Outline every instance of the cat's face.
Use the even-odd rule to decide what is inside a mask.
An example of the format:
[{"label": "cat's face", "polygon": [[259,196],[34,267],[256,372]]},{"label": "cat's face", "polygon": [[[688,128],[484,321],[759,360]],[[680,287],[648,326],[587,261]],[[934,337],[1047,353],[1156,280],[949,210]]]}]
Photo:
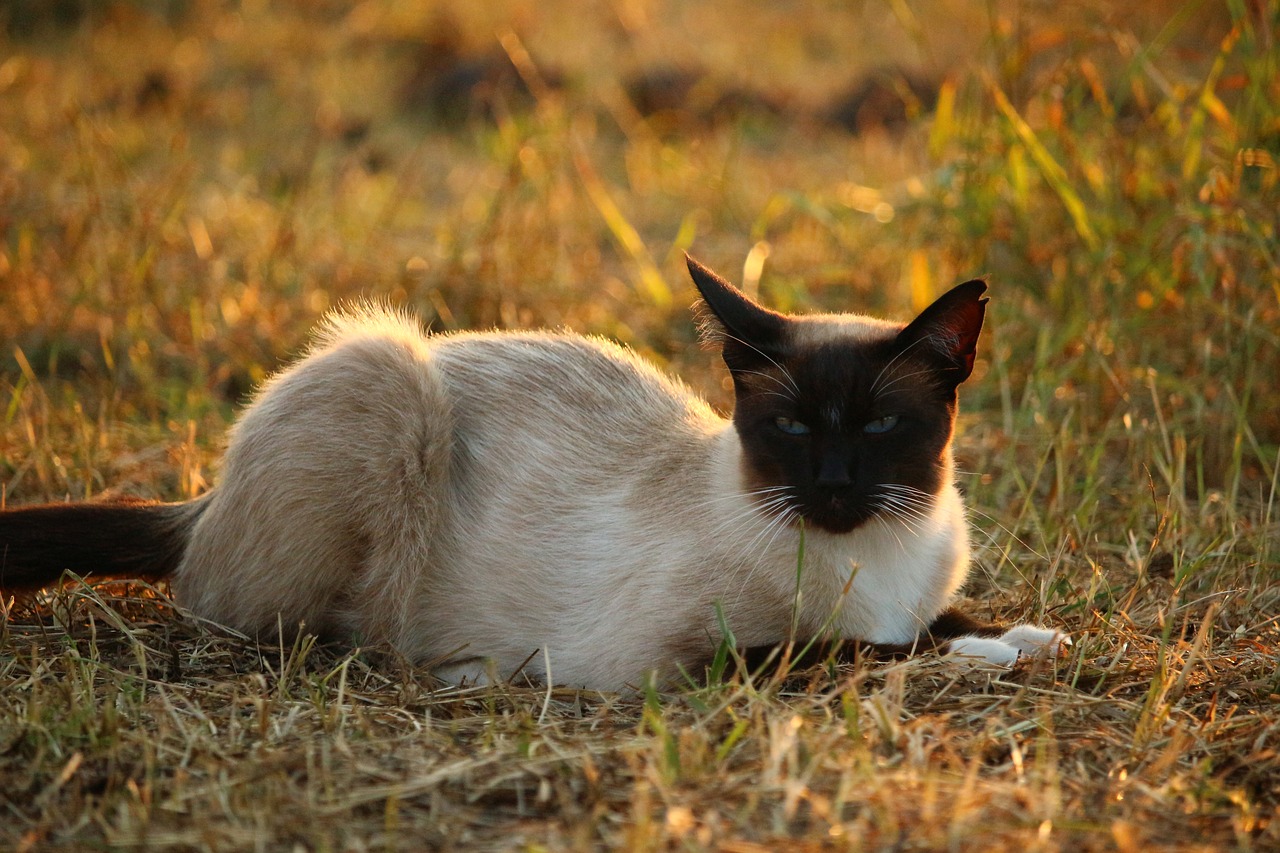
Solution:
[{"label": "cat's face", "polygon": [[983,282],[968,282],[952,289],[907,326],[852,315],[783,316],[762,308],[710,271],[690,260],[690,270],[711,312],[705,330],[719,343],[734,380],[737,398],[733,421],[743,444],[747,483],[765,506],[832,533],[847,533],[874,518],[896,516],[908,525],[925,516],[946,475],[947,456],[955,415],[957,386],[970,374],[984,311]]}]

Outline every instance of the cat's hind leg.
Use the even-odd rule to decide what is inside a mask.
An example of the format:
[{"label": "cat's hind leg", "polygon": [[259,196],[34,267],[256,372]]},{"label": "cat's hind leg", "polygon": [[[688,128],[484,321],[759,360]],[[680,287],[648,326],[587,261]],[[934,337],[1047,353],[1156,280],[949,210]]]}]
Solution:
[{"label": "cat's hind leg", "polygon": [[387,317],[363,326],[357,323],[335,335],[335,340],[270,381],[233,431],[216,497],[194,530],[187,556],[173,580],[181,603],[200,615],[253,635],[274,634],[278,625],[291,634],[302,623],[309,632],[350,635],[360,642],[395,641],[411,600],[415,577],[426,571],[448,476],[453,417],[425,339],[407,324]]}]

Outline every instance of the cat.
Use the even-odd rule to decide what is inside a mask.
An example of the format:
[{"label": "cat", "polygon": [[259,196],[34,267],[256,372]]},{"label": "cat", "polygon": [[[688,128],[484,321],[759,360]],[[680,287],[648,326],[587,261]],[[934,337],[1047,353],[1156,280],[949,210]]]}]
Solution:
[{"label": "cat", "polygon": [[552,332],[461,332],[428,336],[406,315],[370,306],[329,316],[305,357],[267,381],[230,432],[219,486],[187,503],[122,501],[19,507],[0,513],[0,588],[23,591],[55,583],[66,568],[82,574],[169,577],[178,602],[198,616],[258,637],[299,630],[389,648],[454,684],[514,677],[609,691],[634,689],[652,678],[665,685],[704,670],[723,640],[732,639],[740,666],[776,658],[789,639],[815,656],[846,660],[868,644],[903,651],[934,647],[1007,665],[1028,654],[1055,653],[1069,640],[1057,630],[1024,624],[1004,630],[974,620],[952,606],[970,565],[965,510],[955,484],[951,445],[959,385],[971,374],[987,301],[984,281],[960,283],[906,325],[850,314],[783,315],[758,304],[690,257],[704,340],[719,349],[732,377],[736,402],[731,419],[627,349],[599,338]]}]

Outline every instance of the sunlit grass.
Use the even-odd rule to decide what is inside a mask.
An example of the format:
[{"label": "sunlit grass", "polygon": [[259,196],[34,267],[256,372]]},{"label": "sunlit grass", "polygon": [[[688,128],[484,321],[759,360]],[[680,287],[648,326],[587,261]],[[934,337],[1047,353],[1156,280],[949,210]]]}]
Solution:
[{"label": "sunlit grass", "polygon": [[[1007,672],[954,666],[926,657],[636,699],[517,687],[446,691],[405,666],[310,643],[267,649],[176,612],[161,591],[112,584],[70,588],[6,610],[0,629],[0,846],[345,849],[440,847],[776,849],[786,843],[856,849],[1266,849],[1277,845],[1280,623],[1280,225],[1277,11],[1267,4],[1155,3],[1140,15],[1085,1],[1048,11],[1028,3],[756,6],[544,3],[534,8],[372,2],[334,6],[140,2],[86,10],[76,24],[35,16],[0,40],[0,479],[8,504],[122,492],[181,500],[214,483],[225,428],[256,383],[305,345],[307,330],[329,307],[367,295],[412,307],[436,328],[563,326],[624,340],[726,405],[724,377],[694,337],[682,252],[692,250],[782,310],[839,309],[905,316],[954,281],[988,275],[993,302],[975,375],[965,387],[958,453],[977,546],[972,593],[978,614],[1063,626],[1076,642],[1062,661]],[[536,93],[447,125],[413,104],[425,42],[451,25],[461,53],[514,56]],[[661,65],[696,65],[786,105],[783,117],[759,110],[718,118],[687,112],[646,121],[625,99],[628,74]],[[937,79],[936,110],[897,127],[855,134],[822,121],[824,107],[866,71],[892,63],[927,69]]]}]

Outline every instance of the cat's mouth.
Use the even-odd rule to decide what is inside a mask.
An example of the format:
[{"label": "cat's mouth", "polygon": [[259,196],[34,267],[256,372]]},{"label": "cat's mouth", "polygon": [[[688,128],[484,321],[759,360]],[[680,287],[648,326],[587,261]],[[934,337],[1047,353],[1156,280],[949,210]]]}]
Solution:
[{"label": "cat's mouth", "polygon": [[833,534],[843,534],[851,532],[872,519],[876,513],[876,507],[869,505],[860,495],[835,492],[817,496],[798,508],[800,517],[804,519],[805,523]]},{"label": "cat's mouth", "polygon": [[923,492],[908,486],[878,486],[869,492],[855,487],[798,489],[784,488],[772,490],[773,494],[760,503],[767,513],[778,517],[780,522],[792,525],[802,524],[811,529],[818,529],[831,534],[847,534],[876,519],[889,523],[898,522],[915,529],[928,514],[932,504]]},{"label": "cat's mouth", "polygon": [[820,491],[800,498],[792,506],[795,515],[807,525],[835,534],[846,534],[875,519],[892,524],[896,522],[912,529],[917,529],[931,512],[932,502],[923,492],[908,486],[883,486],[870,495],[857,490]]}]

